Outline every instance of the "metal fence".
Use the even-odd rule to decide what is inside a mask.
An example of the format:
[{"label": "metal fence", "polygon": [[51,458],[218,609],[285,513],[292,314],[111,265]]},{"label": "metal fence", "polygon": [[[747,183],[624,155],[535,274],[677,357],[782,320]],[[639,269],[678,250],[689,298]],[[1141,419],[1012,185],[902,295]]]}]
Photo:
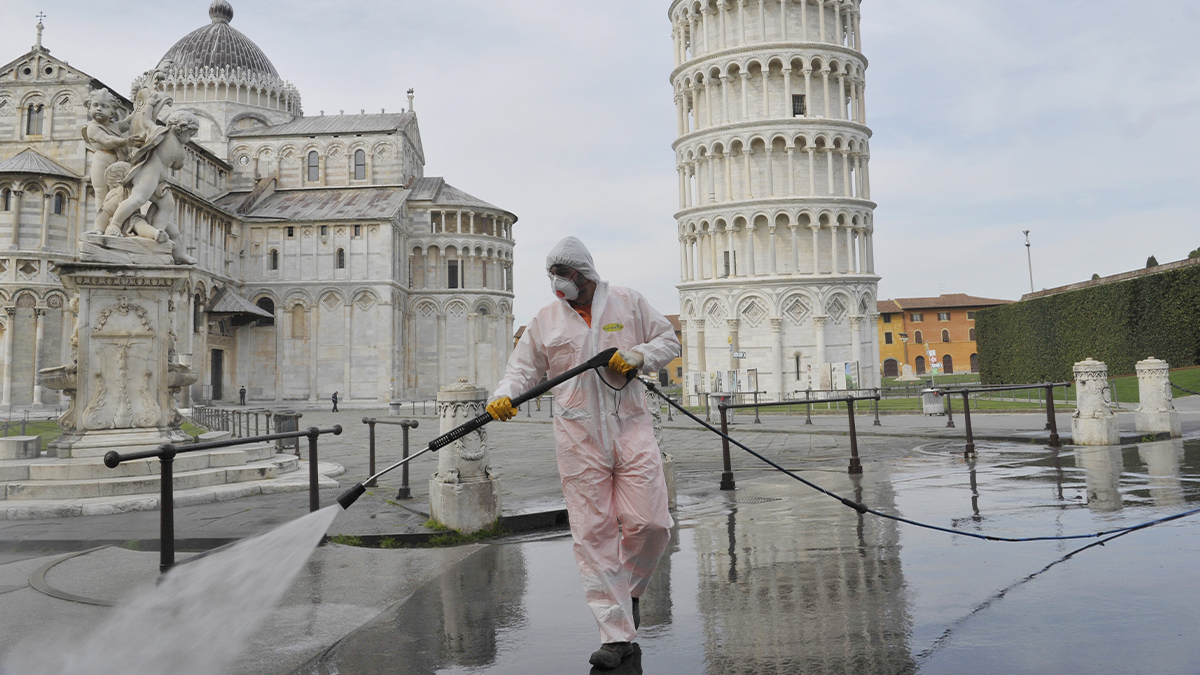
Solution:
[{"label": "metal fence", "polygon": [[[299,423],[302,413],[289,410],[272,411],[267,409],[227,408],[211,406],[195,405],[191,410],[189,418],[192,423],[209,431],[229,431],[232,438],[241,438],[299,431]],[[299,456],[300,446],[297,438],[276,440],[277,451],[290,450]]]}]

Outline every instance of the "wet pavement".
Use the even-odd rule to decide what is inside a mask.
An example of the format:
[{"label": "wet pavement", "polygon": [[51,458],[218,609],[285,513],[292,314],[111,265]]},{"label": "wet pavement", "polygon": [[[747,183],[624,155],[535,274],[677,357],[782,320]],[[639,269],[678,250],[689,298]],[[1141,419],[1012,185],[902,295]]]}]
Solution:
[{"label": "wet pavement", "polygon": [[[737,493],[692,493],[681,503],[671,548],[643,601],[640,653],[616,672],[677,673],[1041,673],[1126,672],[1193,673],[1200,670],[1200,646],[1192,639],[1200,622],[1195,558],[1200,551],[1200,517],[1161,524],[1076,553],[1096,540],[1001,543],[926,530],[858,513],[777,474],[741,480]],[[977,461],[965,462],[954,446],[938,443],[922,446],[891,465],[871,465],[860,479],[836,470],[804,471],[802,476],[879,510],[945,527],[1003,537],[1058,536],[1130,526],[1200,506],[1200,442],[1160,442],[1131,447],[1055,453],[1016,445],[981,445]],[[349,635],[294,673],[587,673],[586,656],[598,646],[594,624],[582,598],[568,536],[559,536],[487,546]]]},{"label": "wet pavement", "polygon": [[[1191,640],[1200,623],[1195,562],[1200,546],[1200,515],[1150,527],[1071,555],[1096,540],[1000,543],[925,530],[859,513],[771,470],[735,448],[736,492],[719,492],[720,440],[700,428],[677,421],[666,425],[665,444],[675,456],[680,498],[671,548],[643,601],[640,652],[615,672],[680,673],[889,673],[1200,672],[1200,650]],[[561,530],[448,549],[368,549],[330,544],[320,547],[238,664],[237,673],[584,673],[599,636],[585,604],[567,535]],[[944,418],[884,416],[882,429],[859,417],[862,476],[846,474],[849,446],[843,417],[819,417],[806,429],[802,418],[738,419],[734,434],[756,450],[824,487],[887,513],[981,534],[1016,537],[1095,532],[1145,522],[1200,506],[1200,411],[1185,411],[1185,430],[1194,440],[1054,452],[1037,444],[978,441],[978,459],[964,460],[960,430],[944,430]],[[87,630],[103,621],[109,609],[47,597],[29,586],[32,574],[60,557],[48,553],[157,538],[157,511],[108,516],[0,523],[0,655],[25,638]],[[555,508],[561,501],[547,420],[533,417],[487,428],[507,512]],[[295,493],[178,508],[177,536],[215,542],[260,533],[306,512],[307,495]],[[157,553],[120,549],[120,574],[110,549],[65,561],[45,578],[71,593],[114,599],[153,579]],[[412,473],[413,500],[396,500],[397,471],[334,522],[330,534],[373,535],[421,531],[430,464]],[[322,458],[345,464],[344,486],[367,474],[362,411],[346,414],[306,413],[305,423],[345,423],[348,433],[322,446]],[[996,437],[1040,429],[1044,415],[979,415]],[[380,466],[395,460],[399,451],[393,439],[380,445]],[[413,435],[414,448],[437,434],[432,420]],[[329,504],[340,490],[326,490],[321,501]]]}]

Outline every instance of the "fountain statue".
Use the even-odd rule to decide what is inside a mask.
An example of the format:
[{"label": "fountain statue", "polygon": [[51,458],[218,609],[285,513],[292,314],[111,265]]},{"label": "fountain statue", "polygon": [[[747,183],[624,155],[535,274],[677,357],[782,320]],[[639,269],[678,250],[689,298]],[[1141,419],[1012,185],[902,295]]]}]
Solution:
[{"label": "fountain statue", "polygon": [[71,305],[78,317],[71,341],[73,363],[40,371],[42,385],[65,392],[71,403],[58,422],[64,433],[55,446],[58,457],[98,457],[114,447],[129,452],[187,438],[179,429],[182,418],[174,402],[175,394],[198,379],[197,374],[178,362],[174,347],[174,296],[183,292],[189,269],[197,260],[186,254],[175,217],[175,202],[167,179],[185,164],[187,146],[200,127],[196,116],[184,110],[171,111],[160,121],[172,102],[162,89],[166,66],[161,64],[147,78],[135,98],[134,111],[123,120],[116,119],[114,100],[108,90],[97,90],[88,97],[89,121],[81,133],[95,153],[90,173],[99,206],[96,219],[81,237],[79,262],[59,264],[57,271],[64,286],[75,294]]}]

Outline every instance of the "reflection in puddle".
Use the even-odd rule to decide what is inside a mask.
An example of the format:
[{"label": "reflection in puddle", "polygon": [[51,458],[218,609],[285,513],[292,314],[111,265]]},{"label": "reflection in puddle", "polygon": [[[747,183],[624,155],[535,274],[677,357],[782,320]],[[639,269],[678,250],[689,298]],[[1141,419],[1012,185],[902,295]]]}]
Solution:
[{"label": "reflection in puddle", "polygon": [[[887,673],[1200,672],[1200,650],[1190,637],[1200,618],[1194,561],[1200,552],[1200,519],[1185,519],[1147,529],[1065,559],[1088,541],[1017,544],[986,542],[923,530],[860,514],[778,475],[741,476],[737,493],[692,493],[680,513],[668,550],[642,602],[641,650],[614,673]],[[806,476],[835,492],[911,519],[1003,536],[1074,534],[1128,526],[1181,511],[1200,499],[1200,445],[1166,442],[1123,448],[1052,451],[1028,446],[980,446],[977,460],[928,452],[868,465],[862,477],[823,471]],[[588,673],[587,655],[598,646],[598,632],[583,599],[569,537],[487,546],[346,638],[298,673]]]}]

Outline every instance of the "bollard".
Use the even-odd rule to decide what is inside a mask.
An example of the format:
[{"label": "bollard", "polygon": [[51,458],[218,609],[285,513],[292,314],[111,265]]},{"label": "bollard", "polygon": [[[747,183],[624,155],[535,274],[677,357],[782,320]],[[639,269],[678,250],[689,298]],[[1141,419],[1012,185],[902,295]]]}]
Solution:
[{"label": "bollard", "polygon": [[964,410],[963,412],[967,438],[964,456],[969,458],[975,455],[975,446],[973,442],[973,435],[970,415],[969,398],[969,391],[962,391],[964,402]]},{"label": "bollard", "polygon": [[755,414],[754,424],[759,424],[761,423],[759,415],[758,398],[759,392],[755,390],[754,394]]},{"label": "bollard", "polygon": [[1053,396],[1053,385],[1046,385],[1047,397],[1046,395],[1047,404],[1046,408],[1047,414],[1047,428],[1050,432],[1049,441],[1049,447],[1056,448],[1061,447],[1061,441],[1057,429]]},{"label": "bollard", "polygon": [[811,412],[811,385],[806,390],[806,416],[805,425],[812,425]]},{"label": "bollard", "polygon": [[854,413],[854,400],[852,396],[845,399],[847,404],[849,428],[851,451],[851,457],[848,469],[848,473],[853,474],[862,474],[862,469],[858,453],[857,440]]},{"label": "bollard", "polygon": [[526,407],[527,418],[531,417],[532,406],[528,405],[524,406]]},{"label": "bollard", "polygon": [[879,404],[881,396],[881,392],[880,388],[875,388],[875,398],[873,403],[874,413],[874,419],[873,426],[881,426],[879,414]]},{"label": "bollard", "polygon": [[[723,450],[723,471],[720,484],[720,490],[726,491],[731,490],[735,490],[735,483],[732,472],[730,452],[728,438],[723,436],[722,440]],[[721,423],[721,432],[727,436],[728,432],[727,411],[727,405],[721,402],[718,407]]]},{"label": "bollard", "polygon": [[554,415],[554,396],[552,395],[549,400],[549,415],[552,419]]},{"label": "bollard", "polygon": [[[402,459],[407,459],[409,455],[409,428],[415,428],[419,426],[418,420],[412,420],[404,420],[401,424],[403,437],[402,446]],[[411,492],[409,484],[409,465],[406,461],[402,468],[402,484],[398,491],[397,496],[398,499],[411,499]]]},{"label": "bollard", "polygon": [[[374,477],[376,470],[376,442],[375,429],[376,419],[364,417],[362,421],[369,426],[369,475]],[[376,482],[373,478],[364,483],[364,487],[375,487]]]},{"label": "bollard", "polygon": [[317,441],[319,434],[319,429],[311,426],[308,430],[310,473],[309,471],[310,513],[319,510],[318,470],[317,471],[318,456]]},{"label": "bollard", "polygon": [[673,421],[672,413],[673,407],[670,403],[670,399],[668,399],[668,403],[666,407],[667,409],[667,421]]},{"label": "bollard", "polygon": [[160,545],[160,573],[166,573],[174,564],[175,554],[174,550],[175,540],[174,534],[173,497],[173,460],[176,454],[175,446],[166,446],[160,456]]}]

